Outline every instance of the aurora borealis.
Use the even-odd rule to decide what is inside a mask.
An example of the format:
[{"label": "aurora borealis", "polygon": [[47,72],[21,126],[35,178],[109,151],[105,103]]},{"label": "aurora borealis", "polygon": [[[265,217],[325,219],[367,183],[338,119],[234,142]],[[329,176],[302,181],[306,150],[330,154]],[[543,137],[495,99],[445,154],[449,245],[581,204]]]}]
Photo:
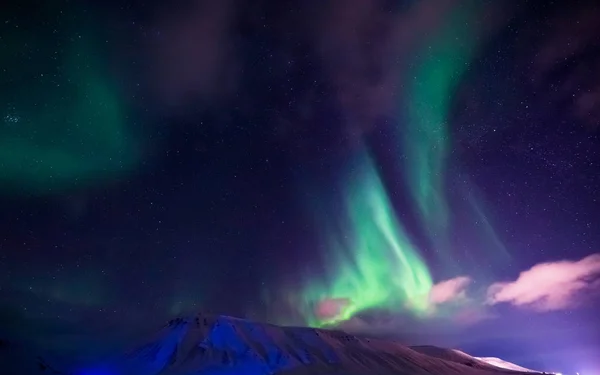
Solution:
[{"label": "aurora borealis", "polygon": [[[352,0],[257,2],[242,0],[177,2],[166,6],[157,1],[52,1],[41,4],[30,0],[9,6],[0,16],[0,229],[0,316],[9,323],[0,333],[36,344],[49,343],[74,353],[93,341],[103,348],[125,344],[124,337],[179,315],[201,311],[234,315],[280,324],[337,327],[419,343],[481,349],[507,360],[526,355],[543,365],[519,363],[527,367],[552,370],[564,363],[585,362],[595,347],[588,338],[596,334],[598,264],[595,257],[600,241],[598,87],[598,7],[582,2],[552,2],[423,0],[419,1]],[[18,326],[32,327],[19,336]],[[542,281],[550,269],[552,282]]]},{"label": "aurora borealis", "polygon": [[464,10],[457,10],[455,14],[451,14],[447,23],[429,39],[425,40],[423,50],[417,52],[414,71],[406,95],[409,99],[406,105],[408,114],[405,128],[400,129],[407,154],[406,161],[402,168],[405,172],[407,183],[424,224],[433,236],[438,236],[443,240],[447,230],[450,213],[444,190],[444,181],[448,152],[451,146],[450,135],[447,128],[448,116],[452,96],[458,81],[470,62],[472,45],[468,14],[463,14]]},{"label": "aurora borealis", "polygon": [[[49,3],[42,9],[58,18],[63,29],[47,27],[43,30],[21,29],[11,30],[10,37],[5,38],[3,87],[1,99],[4,104],[3,123],[1,129],[0,159],[2,188],[43,194],[54,189],[63,189],[79,185],[89,185],[129,169],[138,156],[138,142],[130,131],[126,113],[115,79],[109,75],[106,58],[102,56],[102,48],[90,25],[85,25],[89,32],[73,21],[77,16],[60,14],[58,9],[53,9]],[[40,32],[50,34],[43,42],[37,38]],[[4,26],[7,30],[12,26],[8,20]]]},{"label": "aurora borealis", "polygon": [[[368,157],[360,154],[358,165],[352,169],[352,174],[344,185],[348,190],[344,195],[345,221],[339,234],[329,233],[328,245],[332,254],[334,278],[331,285],[310,284],[302,296],[307,305],[304,309],[311,325],[330,324],[351,318],[355,314],[364,310],[386,306],[410,309],[418,313],[428,310],[428,297],[432,282],[427,266],[421,258],[418,251],[411,242],[397,218],[382,182]],[[311,310],[323,310],[324,305],[335,305],[318,314],[315,319]]]},{"label": "aurora borealis", "polygon": [[[388,198],[387,193],[366,151],[359,158],[361,163],[343,185],[346,195],[343,218],[349,222],[340,233],[324,233],[329,238],[332,266],[332,285],[323,286],[310,282],[302,298],[310,307],[304,309],[309,324],[318,326],[348,319],[365,310],[379,308],[411,310],[418,315],[424,315],[431,307],[428,299],[433,283],[427,264],[421,257],[418,249],[411,243]],[[411,98],[406,104],[407,122],[398,125],[399,139],[403,141],[405,179],[421,220],[444,264],[451,268],[453,261],[447,238],[450,227],[451,211],[446,197],[445,180],[448,152],[453,147],[448,129],[450,102],[461,76],[468,67],[473,52],[475,31],[471,24],[478,15],[476,2],[465,4],[451,13],[438,30],[422,42],[424,46],[410,65],[415,68],[406,74],[412,77],[405,96]],[[483,222],[482,235],[491,235],[499,247],[503,246],[472,195],[467,197],[478,219]],[[318,314],[321,305],[327,305],[327,313]],[[315,308],[318,320],[313,321]]]},{"label": "aurora borealis", "polygon": [[[423,48],[417,52],[413,69],[406,74],[411,77],[406,97],[411,98],[406,104],[407,119],[406,130],[400,130],[406,152],[404,168],[406,181],[424,226],[442,259],[443,263],[449,266],[453,263],[449,243],[449,231],[453,229],[451,225],[453,211],[448,201],[447,178],[449,166],[452,156],[451,152],[455,148],[449,127],[452,104],[461,79],[471,64],[483,35],[494,29],[477,23],[484,14],[485,6],[480,2],[466,1],[457,9],[451,12],[438,31],[423,42]],[[491,252],[502,250],[507,255],[503,245],[494,228],[489,226],[489,222],[472,192],[473,187],[468,187],[462,193],[472,206],[477,220],[486,224],[480,233],[494,243],[491,247],[487,242]]]}]

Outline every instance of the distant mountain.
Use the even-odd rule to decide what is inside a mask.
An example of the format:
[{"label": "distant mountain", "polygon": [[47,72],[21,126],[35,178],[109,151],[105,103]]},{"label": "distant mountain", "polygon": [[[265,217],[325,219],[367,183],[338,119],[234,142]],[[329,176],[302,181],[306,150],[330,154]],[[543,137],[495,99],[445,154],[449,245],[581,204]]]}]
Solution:
[{"label": "distant mountain", "polygon": [[229,317],[200,314],[192,317],[172,320],[157,332],[151,335],[140,345],[125,355],[82,372],[77,375],[184,375],[225,374],[346,375],[490,375],[532,373],[525,369],[517,371],[500,367],[458,351],[434,347],[408,347],[389,340],[361,338],[337,330],[322,330],[298,327],[282,327]]}]

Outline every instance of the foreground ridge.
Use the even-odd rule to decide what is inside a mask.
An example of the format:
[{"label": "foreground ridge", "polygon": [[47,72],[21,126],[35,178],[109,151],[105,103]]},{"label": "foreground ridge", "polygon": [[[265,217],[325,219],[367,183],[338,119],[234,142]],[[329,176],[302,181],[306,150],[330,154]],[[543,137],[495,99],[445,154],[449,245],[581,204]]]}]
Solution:
[{"label": "foreground ridge", "polygon": [[306,374],[349,375],[369,374],[374,375],[436,375],[482,375],[532,373],[525,371],[520,372],[492,365],[462,352],[433,347],[408,347],[389,340],[360,338],[338,330],[326,330],[301,327],[283,327],[226,316],[198,314],[194,316],[171,320],[157,332],[151,335],[145,342],[121,357],[83,372],[82,375],[146,375],[171,374],[175,375],[228,374],[287,374],[302,375]]}]

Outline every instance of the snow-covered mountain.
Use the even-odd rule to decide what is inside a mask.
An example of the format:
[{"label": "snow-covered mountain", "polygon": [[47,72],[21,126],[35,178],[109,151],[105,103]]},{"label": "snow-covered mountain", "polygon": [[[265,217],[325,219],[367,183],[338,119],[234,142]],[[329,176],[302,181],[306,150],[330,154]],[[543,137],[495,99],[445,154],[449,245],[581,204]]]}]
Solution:
[{"label": "snow-covered mountain", "polygon": [[479,360],[480,360],[497,367],[502,368],[513,370],[521,372],[536,372],[536,371],[524,368],[513,363],[508,362],[496,357],[475,357]]},{"label": "snow-covered mountain", "polygon": [[443,348],[432,346],[411,346],[412,349],[424,354],[445,360],[463,364],[490,371],[497,370],[498,368],[512,370],[519,372],[533,373],[537,373],[538,371],[528,369],[495,357],[475,357],[461,351],[460,350]]},{"label": "snow-covered mountain", "polygon": [[498,367],[458,351],[433,347],[407,347],[393,341],[357,337],[340,331],[293,327],[283,327],[224,316],[199,315],[193,317],[172,320],[160,330],[151,336],[141,345],[125,355],[81,372],[80,375],[176,375],[228,374],[345,375],[433,375],[472,375],[519,374],[512,370]]}]

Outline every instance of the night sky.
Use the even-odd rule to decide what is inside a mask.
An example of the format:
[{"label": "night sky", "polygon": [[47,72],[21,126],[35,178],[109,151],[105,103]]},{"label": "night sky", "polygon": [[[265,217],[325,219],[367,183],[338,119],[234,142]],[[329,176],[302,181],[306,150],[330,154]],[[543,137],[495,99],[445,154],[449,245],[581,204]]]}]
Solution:
[{"label": "night sky", "polygon": [[458,347],[474,355],[495,356],[541,370],[590,374],[600,370],[600,44],[600,5],[593,2],[408,0],[206,1],[49,1],[22,0],[0,11],[0,329],[3,335],[68,354],[109,350],[175,316],[203,311],[275,323],[324,327],[337,325],[356,333],[391,336],[407,343]]}]

